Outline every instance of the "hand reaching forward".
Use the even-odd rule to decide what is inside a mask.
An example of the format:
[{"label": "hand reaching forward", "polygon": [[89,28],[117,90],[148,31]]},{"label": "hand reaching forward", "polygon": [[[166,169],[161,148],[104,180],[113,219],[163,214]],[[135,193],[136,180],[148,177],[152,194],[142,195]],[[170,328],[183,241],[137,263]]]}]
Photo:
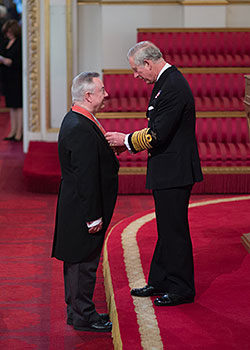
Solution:
[{"label": "hand reaching forward", "polygon": [[108,142],[111,147],[119,147],[124,146],[124,143],[126,134],[118,132],[107,132],[105,135],[106,138]]}]

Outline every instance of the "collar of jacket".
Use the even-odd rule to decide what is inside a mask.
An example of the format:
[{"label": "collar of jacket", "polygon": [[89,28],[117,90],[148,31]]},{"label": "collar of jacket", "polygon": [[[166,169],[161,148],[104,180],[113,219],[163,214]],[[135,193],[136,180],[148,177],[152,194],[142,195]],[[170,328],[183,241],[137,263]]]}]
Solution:
[{"label": "collar of jacket", "polygon": [[150,104],[157,94],[161,88],[164,82],[167,78],[172,72],[177,71],[177,68],[173,65],[167,69],[163,72],[159,78],[159,80],[155,82],[151,95],[149,103],[150,106]]},{"label": "collar of jacket", "polygon": [[157,82],[156,80],[155,86],[160,86],[165,79],[173,72],[177,70],[177,69],[173,64],[172,66],[166,69],[161,75],[158,80]]},{"label": "collar of jacket", "polygon": [[73,105],[71,109],[72,109],[72,111],[80,114],[84,116],[94,122],[99,129],[100,129],[104,136],[106,132],[104,129],[95,117],[88,111],[84,108],[78,105]]}]

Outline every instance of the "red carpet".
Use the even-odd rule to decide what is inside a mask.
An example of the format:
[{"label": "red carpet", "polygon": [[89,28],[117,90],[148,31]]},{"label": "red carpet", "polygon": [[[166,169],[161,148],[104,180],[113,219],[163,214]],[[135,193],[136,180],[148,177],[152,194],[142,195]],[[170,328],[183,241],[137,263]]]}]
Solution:
[{"label": "red carpet", "polygon": [[197,297],[194,304],[188,304],[175,307],[154,307],[150,298],[132,298],[129,292],[130,288],[143,286],[147,279],[150,261],[152,256],[156,239],[156,225],[154,217],[151,211],[140,213],[122,221],[112,230],[106,243],[105,256],[105,282],[114,324],[114,341],[118,348],[122,345],[124,350],[137,349],[153,349],[184,350],[195,349],[216,350],[249,349],[250,339],[250,310],[249,306],[250,294],[250,256],[241,243],[241,235],[250,231],[249,215],[250,207],[250,197],[246,200],[238,200],[231,202],[228,197],[224,203],[218,199],[218,203],[199,203],[191,204],[190,213],[190,223],[194,249]]},{"label": "red carpet", "polygon": [[[56,200],[56,195],[29,194],[21,190],[17,193],[1,192],[0,205],[0,266],[1,270],[0,277],[0,349],[13,350],[19,349],[66,350],[77,349],[98,350],[101,346],[103,350],[113,350],[112,335],[81,332],[76,332],[70,326],[66,325],[66,310],[64,300],[64,294],[62,274],[62,263],[50,258]],[[138,200],[134,196],[129,197],[120,197],[117,202],[117,211],[113,219],[113,223],[126,217],[136,211],[141,211],[152,206],[152,198],[146,196]],[[107,312],[101,264],[98,270],[94,301],[99,312]]]},{"label": "red carpet", "polygon": [[[56,195],[36,194],[26,192],[22,172],[24,157],[22,149],[22,144],[8,141],[2,141],[3,137],[7,135],[9,120],[8,114],[0,114],[0,243],[0,341],[0,349],[13,350],[21,349],[52,350],[63,350],[82,349],[97,350],[102,345],[103,350],[113,350],[111,334],[100,334],[75,332],[70,326],[66,325],[66,312],[64,300],[64,290],[62,276],[62,263],[50,258],[56,200]],[[98,272],[94,299],[99,312],[107,312],[101,265]],[[118,221],[126,216],[119,214]],[[138,210],[144,210],[139,205]]]},{"label": "red carpet", "polygon": [[[99,334],[74,331],[70,326],[66,325],[64,296],[62,276],[62,263],[50,258],[56,199],[56,195],[26,193],[22,171],[24,156],[21,143],[0,141],[0,269],[0,348],[8,350],[24,349],[51,350],[100,350],[113,350],[111,334]],[[245,277],[249,275],[249,256],[241,245],[239,240],[242,233],[248,232],[246,223],[249,210],[247,203],[241,204],[246,206],[240,209],[240,221],[237,215],[232,215],[231,208],[236,210],[238,206],[228,204],[228,209],[220,218],[206,207],[203,208],[203,218],[192,218],[192,225],[196,225],[197,239],[193,232],[194,243],[201,242],[195,248],[197,295],[196,303],[189,306],[191,311],[185,306],[161,311],[162,315],[157,316],[162,341],[167,341],[168,349],[195,349],[219,349],[224,335],[227,346],[231,342],[227,349],[246,349],[245,345],[249,339],[249,321],[248,308],[243,308],[243,302],[247,301],[249,288]],[[131,339],[131,343],[124,343],[124,349],[136,350],[141,348],[136,315],[130,299],[127,275],[124,273],[123,256],[120,246],[121,228],[127,226],[131,216],[138,212],[138,217],[153,207],[152,196],[119,196],[111,227],[121,221],[112,232],[113,242],[109,249],[112,274],[116,271],[116,277],[112,285],[117,288],[116,299],[121,302],[117,309],[122,338]],[[152,227],[152,237],[140,230],[137,236],[143,260],[144,274],[147,274],[149,260],[148,255],[152,254],[154,230]],[[94,298],[98,312],[105,312],[107,308],[105,298],[101,265],[98,271]],[[7,134],[8,124],[8,114],[0,114],[0,139]],[[207,345],[199,348],[196,342],[205,340]],[[210,197],[193,196],[192,202]],[[223,289],[223,293],[214,296],[209,293]],[[248,269],[248,275],[242,277],[243,266]],[[183,334],[185,345],[180,341],[179,328]],[[226,245],[225,230],[231,240]],[[224,306],[224,316],[219,312],[218,308]],[[213,324],[207,325],[209,320],[214,320]],[[193,208],[190,213],[197,210],[199,208]],[[154,226],[153,220],[148,227]],[[206,222],[210,230],[206,230]],[[239,311],[242,315],[239,321]],[[148,239],[143,238],[144,233]],[[136,265],[137,259],[132,263]],[[216,211],[219,206],[214,206]],[[169,330],[168,324],[172,324]]]},{"label": "red carpet", "polygon": [[[74,331],[70,326],[66,325],[66,311],[64,299],[64,290],[62,276],[62,263],[50,258],[53,232],[56,201],[57,195],[39,194],[33,194],[26,191],[22,171],[24,156],[22,149],[22,144],[8,141],[3,141],[2,138],[7,135],[9,124],[9,115],[0,113],[0,250],[0,341],[0,349],[13,350],[21,349],[52,350],[99,350],[113,350],[113,344],[111,334],[100,334]],[[117,209],[112,221],[114,224],[135,212],[139,212],[153,207],[152,198],[147,196],[141,196],[139,200],[134,196],[118,197]],[[95,290],[94,301],[99,312],[106,312],[107,308],[103,282],[102,265],[97,271],[97,281]]]}]

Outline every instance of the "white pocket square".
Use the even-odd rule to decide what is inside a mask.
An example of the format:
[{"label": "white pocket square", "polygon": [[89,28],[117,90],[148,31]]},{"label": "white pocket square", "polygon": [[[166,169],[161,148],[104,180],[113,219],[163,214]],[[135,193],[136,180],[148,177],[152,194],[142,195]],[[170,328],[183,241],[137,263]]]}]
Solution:
[{"label": "white pocket square", "polygon": [[154,107],[153,106],[149,106],[148,109],[149,111],[154,109]]}]

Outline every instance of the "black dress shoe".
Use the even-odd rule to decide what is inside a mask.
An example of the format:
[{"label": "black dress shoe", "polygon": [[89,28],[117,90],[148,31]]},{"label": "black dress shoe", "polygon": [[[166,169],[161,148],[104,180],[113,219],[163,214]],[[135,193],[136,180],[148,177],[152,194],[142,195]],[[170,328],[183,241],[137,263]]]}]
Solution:
[{"label": "black dress shoe", "polygon": [[136,288],[131,290],[131,295],[134,296],[143,297],[156,296],[163,295],[167,292],[165,291],[161,291],[152,286],[146,285],[145,287],[141,288]]},{"label": "black dress shoe", "polygon": [[182,296],[174,294],[168,293],[163,296],[164,297],[157,298],[155,299],[154,304],[157,306],[175,306],[181,304],[194,302],[194,297],[192,296]]},{"label": "black dress shoe", "polygon": [[100,321],[97,321],[90,323],[85,322],[81,323],[77,323],[73,325],[73,326],[75,330],[91,332],[111,332],[112,328],[112,324],[110,321],[106,321],[102,319],[98,320]]},{"label": "black dress shoe", "polygon": [[[105,322],[109,321],[109,314],[105,313],[101,313],[99,314],[103,321],[104,320]],[[73,319],[70,317],[68,317],[67,320],[67,324],[69,325],[73,325]]]},{"label": "black dress shoe", "polygon": [[6,137],[2,140],[10,141],[11,140],[15,140],[15,135],[9,137]]}]

